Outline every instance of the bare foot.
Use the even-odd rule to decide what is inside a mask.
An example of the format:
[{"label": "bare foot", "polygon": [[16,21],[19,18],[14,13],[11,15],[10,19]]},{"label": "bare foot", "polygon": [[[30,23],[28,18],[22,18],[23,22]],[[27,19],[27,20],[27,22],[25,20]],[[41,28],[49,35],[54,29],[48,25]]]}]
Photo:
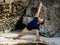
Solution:
[{"label": "bare foot", "polygon": [[37,39],[39,40],[35,40],[38,42],[40,42],[40,39]]}]

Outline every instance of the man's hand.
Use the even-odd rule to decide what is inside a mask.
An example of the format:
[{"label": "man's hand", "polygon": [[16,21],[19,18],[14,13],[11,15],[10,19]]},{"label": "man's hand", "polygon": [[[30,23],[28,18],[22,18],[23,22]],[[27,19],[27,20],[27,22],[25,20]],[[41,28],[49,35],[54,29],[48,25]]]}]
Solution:
[{"label": "man's hand", "polygon": [[42,2],[40,2],[39,7],[42,7],[43,6]]}]

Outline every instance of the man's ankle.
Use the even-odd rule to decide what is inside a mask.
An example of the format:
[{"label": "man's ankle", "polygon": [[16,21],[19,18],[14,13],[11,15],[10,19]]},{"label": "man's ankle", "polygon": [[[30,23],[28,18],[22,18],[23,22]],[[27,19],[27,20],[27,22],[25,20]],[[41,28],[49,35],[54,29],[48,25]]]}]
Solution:
[{"label": "man's ankle", "polygon": [[40,41],[40,39],[36,39],[36,41]]}]

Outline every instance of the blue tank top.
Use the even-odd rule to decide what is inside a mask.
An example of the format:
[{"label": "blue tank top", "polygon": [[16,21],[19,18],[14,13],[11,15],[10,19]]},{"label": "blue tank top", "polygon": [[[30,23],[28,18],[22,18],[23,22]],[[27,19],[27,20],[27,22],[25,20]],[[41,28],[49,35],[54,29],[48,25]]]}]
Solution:
[{"label": "blue tank top", "polygon": [[28,22],[27,28],[28,30],[37,29],[39,30],[39,24],[37,24],[38,20],[38,17],[34,17],[34,18],[29,24]]}]

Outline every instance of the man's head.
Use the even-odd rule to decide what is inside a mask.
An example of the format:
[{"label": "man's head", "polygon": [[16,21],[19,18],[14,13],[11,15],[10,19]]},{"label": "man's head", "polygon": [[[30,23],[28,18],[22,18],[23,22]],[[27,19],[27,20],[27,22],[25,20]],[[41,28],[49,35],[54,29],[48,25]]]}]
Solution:
[{"label": "man's head", "polygon": [[38,24],[43,24],[44,23],[44,19],[39,17],[38,20]]}]

